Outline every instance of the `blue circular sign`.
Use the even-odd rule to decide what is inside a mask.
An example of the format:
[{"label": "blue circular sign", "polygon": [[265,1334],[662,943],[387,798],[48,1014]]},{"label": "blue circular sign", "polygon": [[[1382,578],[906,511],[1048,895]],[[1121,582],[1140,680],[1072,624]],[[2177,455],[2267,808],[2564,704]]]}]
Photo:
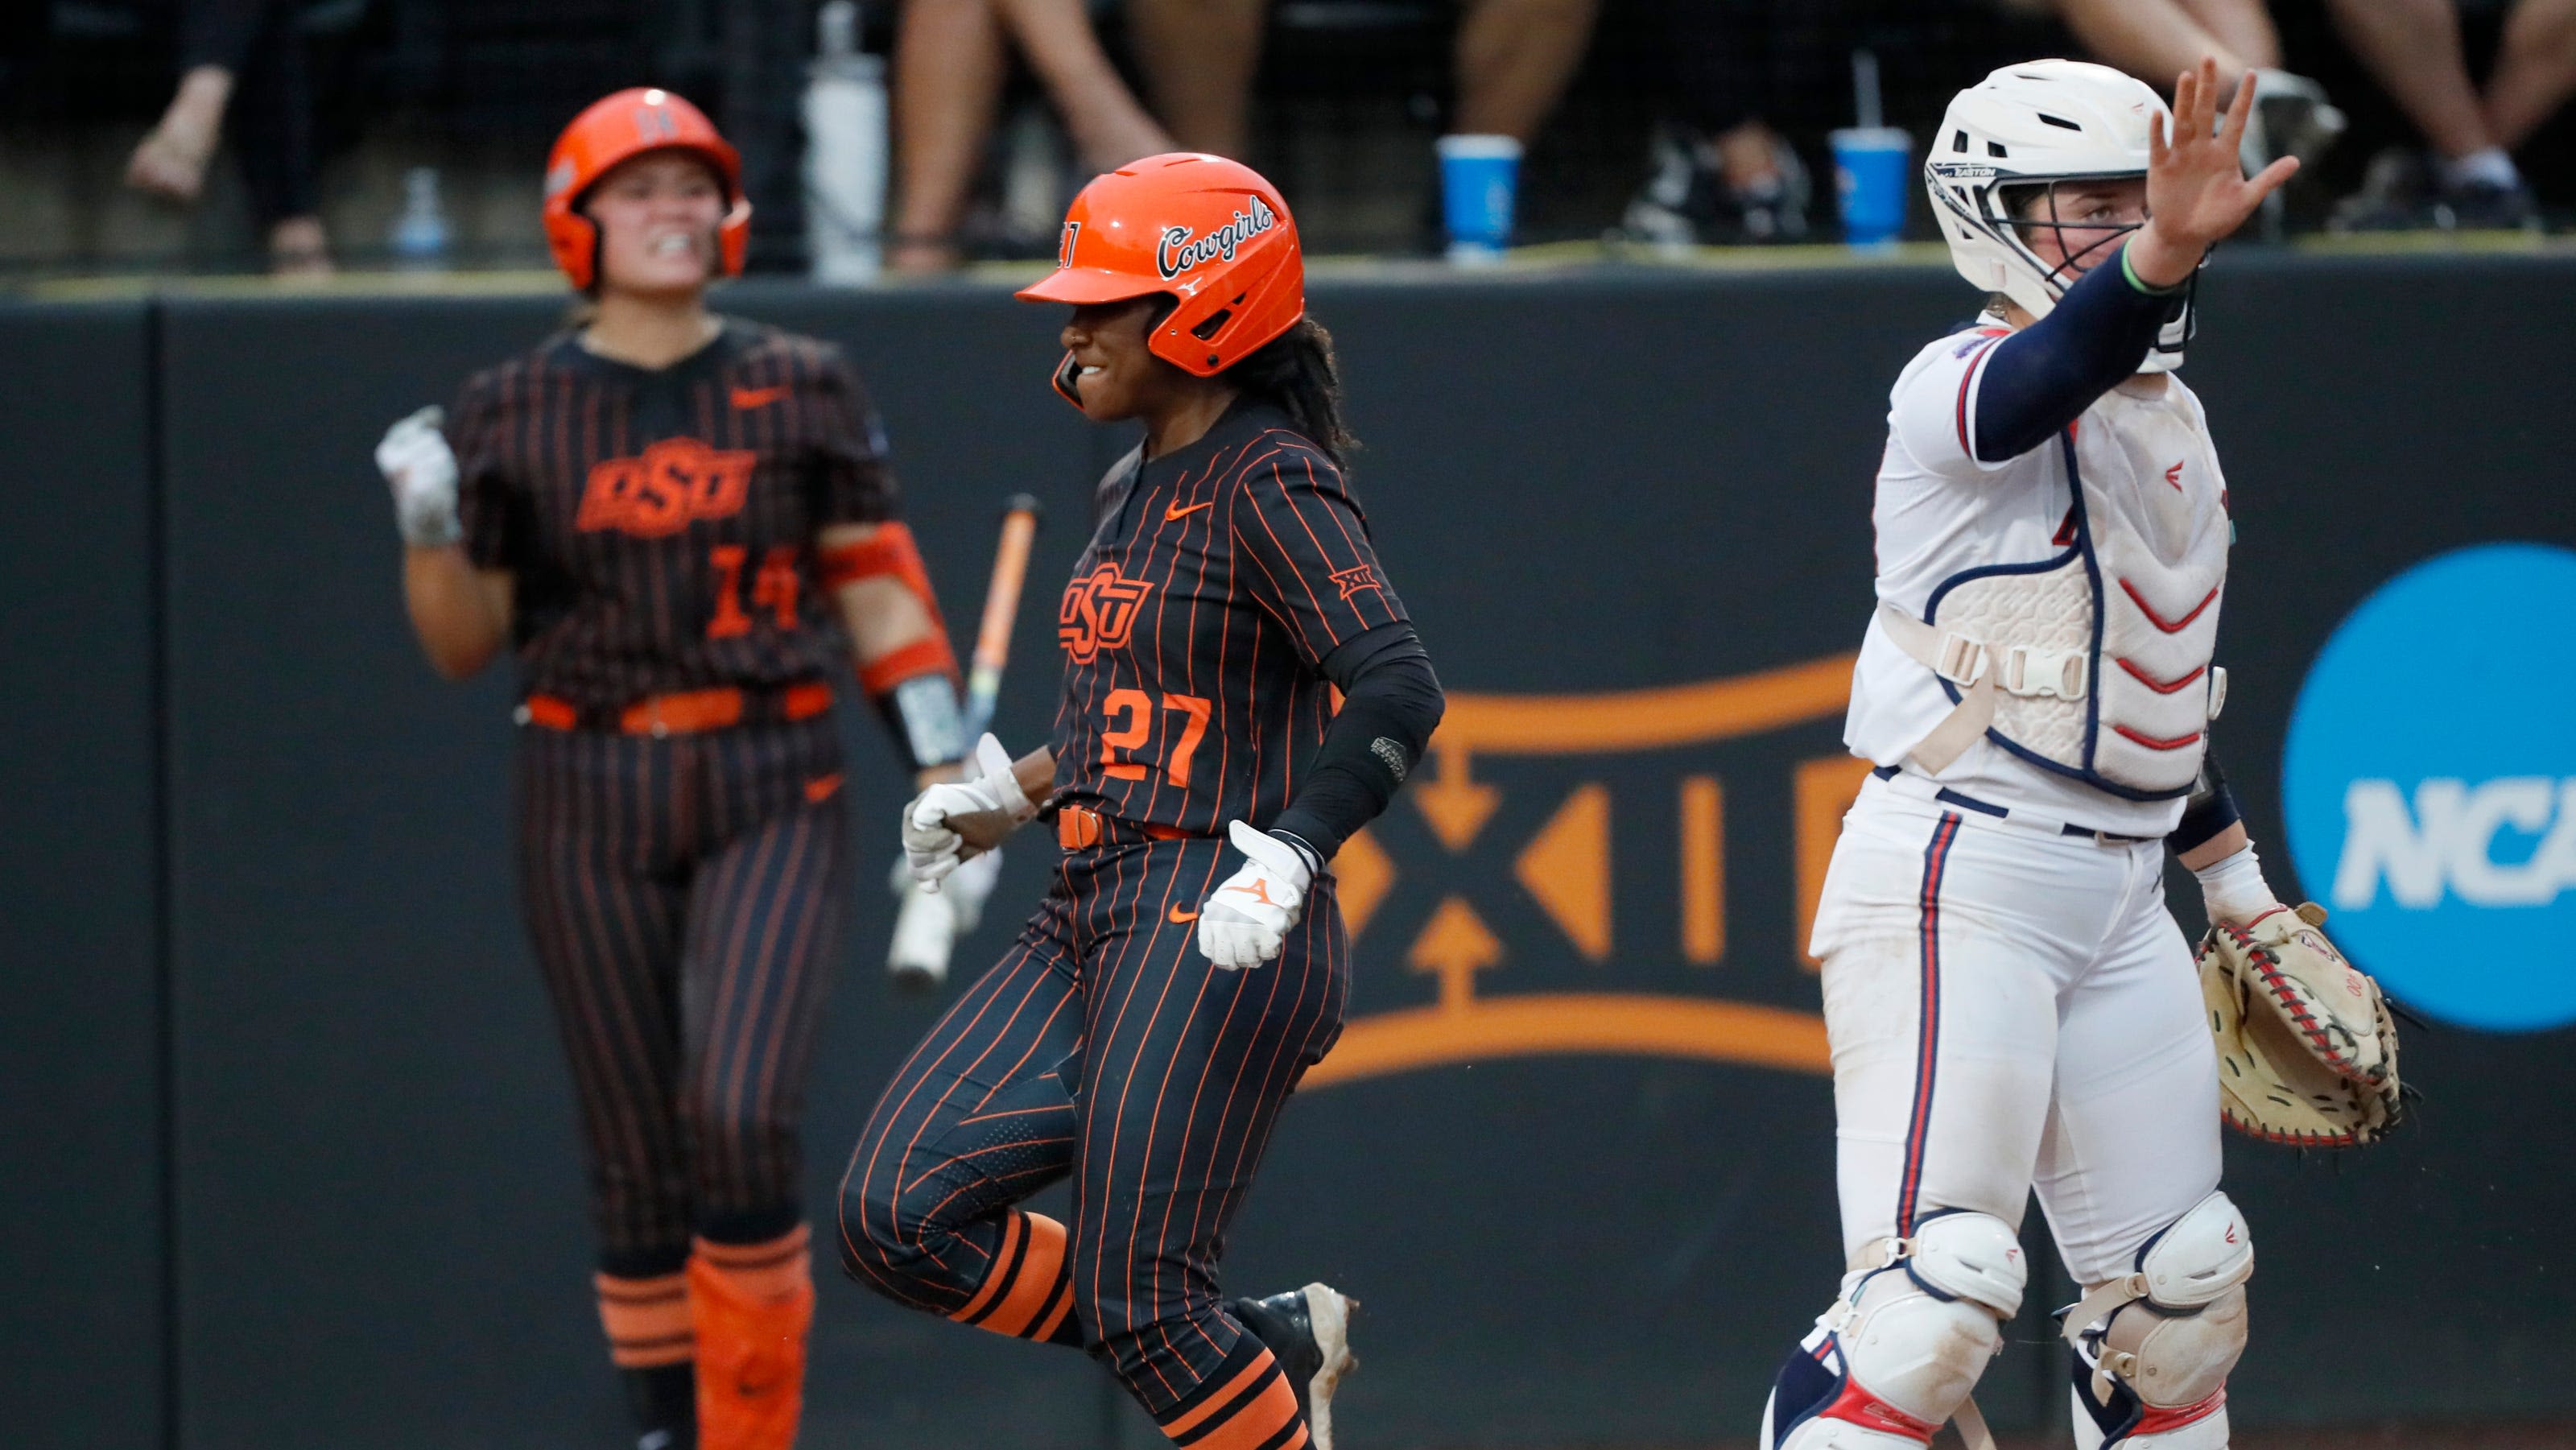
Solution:
[{"label": "blue circular sign", "polygon": [[2525,1032],[2576,1023],[2576,550],[2533,544],[2490,544],[2444,554],[2406,571],[2371,594],[2337,629],[2305,678],[2290,722],[2283,764],[2283,800],[2291,857],[2307,890],[2332,909],[2332,938],[2408,1007],[2465,1027]]}]

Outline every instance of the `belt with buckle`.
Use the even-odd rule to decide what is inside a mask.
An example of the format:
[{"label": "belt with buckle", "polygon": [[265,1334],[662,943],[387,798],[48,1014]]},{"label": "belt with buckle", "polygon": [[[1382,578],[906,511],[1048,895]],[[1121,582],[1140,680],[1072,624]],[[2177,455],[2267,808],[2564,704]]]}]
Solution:
[{"label": "belt with buckle", "polygon": [[2047,831],[2052,826],[2060,836],[2089,839],[2105,845],[2135,845],[2158,839],[2097,830],[1985,802],[1893,766],[1875,766],[1870,773],[1905,795],[1959,807],[2013,824]]},{"label": "belt with buckle", "polygon": [[1107,816],[1089,808],[1077,805],[1062,805],[1054,815],[1059,846],[1067,850],[1086,849],[1102,845],[1132,844],[1151,841],[1170,841],[1200,838],[1199,834],[1159,823],[1134,823]]},{"label": "belt with buckle", "polygon": [[696,734],[747,724],[797,722],[823,715],[833,707],[832,687],[821,680],[807,680],[773,688],[723,687],[650,696],[622,706],[586,707],[554,695],[532,694],[513,712],[517,723],[559,731],[595,730],[661,738],[676,734]]}]

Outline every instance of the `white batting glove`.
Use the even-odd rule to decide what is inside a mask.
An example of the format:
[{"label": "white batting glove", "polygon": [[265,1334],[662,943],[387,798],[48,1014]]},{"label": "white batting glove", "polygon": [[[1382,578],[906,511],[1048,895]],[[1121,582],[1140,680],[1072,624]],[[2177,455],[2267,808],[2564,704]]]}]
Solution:
[{"label": "white batting glove", "polygon": [[1197,931],[1199,949],[1215,967],[1227,970],[1251,969],[1279,955],[1287,931],[1298,922],[1307,891],[1320,864],[1302,845],[1236,820],[1229,825],[1229,840],[1246,857],[1245,864],[1210,893],[1200,907]]},{"label": "white batting glove", "polygon": [[913,878],[909,855],[894,862],[888,886],[898,901],[917,891],[946,897],[956,936],[971,933],[979,923],[984,908],[997,885],[1003,857],[1001,849],[997,848],[963,857],[938,883],[926,884]]},{"label": "white batting glove", "polygon": [[458,464],[441,431],[444,411],[435,405],[420,409],[391,426],[375,449],[374,458],[392,490],[400,533],[406,544],[419,547],[437,547],[457,543],[463,534],[458,513]]},{"label": "white batting glove", "polygon": [[978,743],[974,764],[983,774],[967,781],[944,783],[929,787],[905,808],[902,829],[906,866],[912,879],[933,891],[966,861],[990,852],[978,851],[951,824],[979,816],[978,826],[1002,835],[1034,818],[1038,809],[1018,784],[1009,754],[989,732]]}]

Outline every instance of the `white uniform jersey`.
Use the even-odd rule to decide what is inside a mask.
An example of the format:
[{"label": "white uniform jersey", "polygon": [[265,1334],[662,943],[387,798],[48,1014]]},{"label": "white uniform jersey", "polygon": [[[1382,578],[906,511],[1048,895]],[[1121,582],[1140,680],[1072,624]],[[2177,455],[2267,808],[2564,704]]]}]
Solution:
[{"label": "white uniform jersey", "polygon": [[[1983,633],[1998,646],[2002,635],[2061,645],[2087,699],[2004,698],[1993,728],[1935,776],[1942,786],[1985,803],[2123,836],[2161,837],[2178,823],[2184,800],[2171,781],[2195,774],[2218,675],[2207,669],[2227,542],[2225,487],[2197,397],[2173,375],[2124,383],[2090,405],[2074,428],[2073,453],[2085,486],[2073,487],[2059,438],[1999,464],[1980,463],[1973,452],[1977,394],[1987,354],[2008,329],[1990,315],[1978,328],[1931,343],[1910,362],[1891,392],[1889,434],[1873,501],[1878,600],[1917,619],[1965,581],[1986,589]],[[1851,750],[1883,766],[1899,765],[1951,712],[1960,693],[1891,638],[1884,620],[1874,615],[1860,652],[1844,739]],[[1952,628],[1957,607],[1934,622]],[[2091,769],[2099,737],[2103,771]]]}]

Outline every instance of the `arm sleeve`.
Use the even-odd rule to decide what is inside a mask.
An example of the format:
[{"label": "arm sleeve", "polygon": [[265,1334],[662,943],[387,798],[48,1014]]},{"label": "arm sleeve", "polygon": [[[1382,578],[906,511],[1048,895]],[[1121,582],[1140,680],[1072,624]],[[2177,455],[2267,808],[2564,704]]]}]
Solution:
[{"label": "arm sleeve", "polygon": [[1238,585],[1284,625],[1295,648],[1308,666],[1317,666],[1341,644],[1378,627],[1407,620],[1404,607],[1382,574],[1364,519],[1347,492],[1341,474],[1323,457],[1303,448],[1282,448],[1250,463],[1229,503]]},{"label": "arm sleeve", "polygon": [[2135,372],[2174,307],[2177,293],[2149,291],[2128,276],[2125,247],[2116,261],[2095,268],[2076,283],[2047,316],[2018,331],[1986,326],[1956,335],[1908,371],[1891,396],[1890,430],[1909,456],[1928,471],[1970,480],[2035,448],[2072,422],[2103,393]]},{"label": "arm sleeve", "polygon": [[2184,814],[2165,842],[2170,853],[2178,856],[2209,842],[2243,817],[2213,750],[2205,748],[2198,778],[2186,800]]},{"label": "arm sleeve", "polygon": [[1343,702],[1303,775],[1296,794],[1270,828],[1306,843],[1323,860],[1331,860],[1351,834],[1381,814],[1423,753],[1444,712],[1444,695],[1423,646],[1410,623],[1398,622],[1374,628],[1336,647],[1322,662],[1322,672],[1343,694]]},{"label": "arm sleeve", "polygon": [[458,464],[458,506],[463,546],[469,561],[480,570],[520,569],[529,531],[522,504],[509,484],[504,464],[507,409],[502,406],[503,385],[490,373],[470,379],[458,396],[447,437]]},{"label": "arm sleeve", "polygon": [[1989,348],[1975,392],[1972,447],[1979,462],[2000,463],[2031,450],[2070,424],[2103,393],[2135,373],[2155,343],[2181,289],[2150,290],[2130,272],[2125,242],[2116,262],[2097,266],[2069,289],[2047,316]]},{"label": "arm sleeve", "polygon": [[899,492],[889,467],[887,438],[881,419],[855,372],[837,348],[820,348],[814,397],[819,417],[813,463],[814,519],[817,526],[844,523],[876,523],[895,518],[899,511]]}]

